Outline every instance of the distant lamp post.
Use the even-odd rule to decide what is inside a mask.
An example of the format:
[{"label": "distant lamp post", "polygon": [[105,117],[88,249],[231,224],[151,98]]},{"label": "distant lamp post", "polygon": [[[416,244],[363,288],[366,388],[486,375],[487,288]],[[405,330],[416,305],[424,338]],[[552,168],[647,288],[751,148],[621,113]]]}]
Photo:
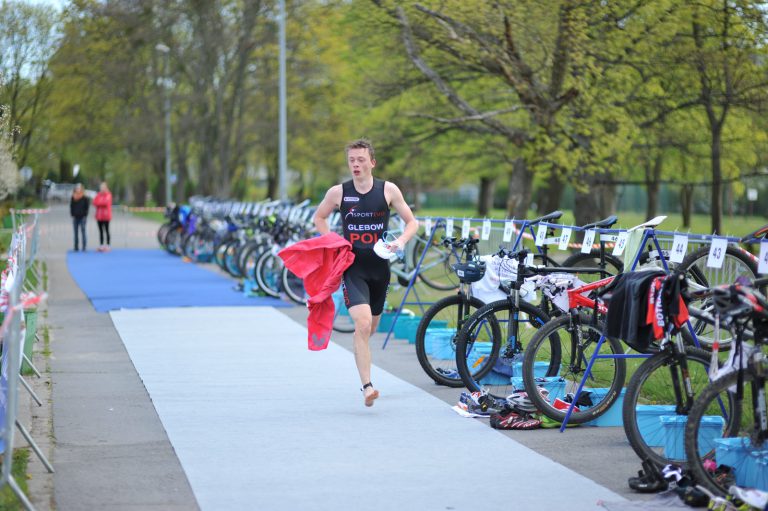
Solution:
[{"label": "distant lamp post", "polygon": [[170,48],[164,44],[160,43],[154,47],[158,52],[162,53],[164,58],[163,73],[164,103],[165,127],[165,203],[166,207],[171,204],[171,119],[170,115],[171,111],[170,96],[170,79],[168,74],[169,70],[169,58]]}]

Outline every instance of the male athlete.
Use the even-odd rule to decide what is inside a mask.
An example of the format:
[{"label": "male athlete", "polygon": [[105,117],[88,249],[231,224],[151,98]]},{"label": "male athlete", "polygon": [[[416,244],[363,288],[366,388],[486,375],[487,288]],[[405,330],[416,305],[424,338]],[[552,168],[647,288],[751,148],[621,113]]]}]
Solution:
[{"label": "male athlete", "polygon": [[373,249],[374,245],[388,228],[390,206],[394,208],[405,223],[405,230],[394,242],[390,242],[388,247],[392,252],[404,248],[406,244],[418,230],[418,223],[398,187],[393,183],[373,178],[372,171],[376,164],[373,145],[367,139],[359,139],[345,146],[347,161],[352,179],[329,189],[314,215],[314,223],[321,235],[329,232],[328,218],[334,210],[339,209],[343,220],[343,235],[352,244],[355,261],[345,272],[342,281],[345,304],[355,325],[354,340],[354,355],[361,382],[366,406],[372,406],[379,393],[371,383],[371,356],[368,338],[376,331],[383,309],[390,278],[389,261],[376,255]]}]

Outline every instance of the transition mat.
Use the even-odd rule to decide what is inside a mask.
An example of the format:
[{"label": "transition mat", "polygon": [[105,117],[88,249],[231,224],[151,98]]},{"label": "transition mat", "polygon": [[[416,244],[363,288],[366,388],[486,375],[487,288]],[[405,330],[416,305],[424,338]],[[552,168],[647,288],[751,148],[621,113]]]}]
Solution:
[{"label": "transition mat", "polygon": [[325,351],[313,352],[306,349],[306,330],[276,309],[264,307],[250,309],[221,307],[112,311],[110,316],[151,398],[202,510],[235,509],[391,510],[396,509],[443,510],[476,510],[488,504],[511,503],[518,509],[545,509],[595,510],[599,500],[624,501],[622,497],[587,478],[543,456],[479,422],[458,417],[445,402],[375,366],[371,377],[383,395],[371,409],[363,406],[353,355],[332,342]]},{"label": "transition mat", "polygon": [[102,253],[93,251],[87,252],[68,252],[67,263],[71,275],[99,313],[120,309],[160,308],[201,306],[264,306],[279,307],[292,305],[278,299],[267,297],[248,297],[234,289],[232,280],[191,263],[185,263],[180,258],[158,249],[152,250],[124,249]]}]

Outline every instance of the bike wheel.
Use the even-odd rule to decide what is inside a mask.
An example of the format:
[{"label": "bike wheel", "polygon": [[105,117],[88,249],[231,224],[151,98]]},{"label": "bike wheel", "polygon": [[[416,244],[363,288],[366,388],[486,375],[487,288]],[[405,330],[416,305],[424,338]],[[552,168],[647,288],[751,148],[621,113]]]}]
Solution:
[{"label": "bike wheel", "polygon": [[171,228],[171,222],[166,222],[160,226],[157,232],[157,239],[159,244],[165,249],[165,239],[168,233]]},{"label": "bike wheel", "polygon": [[227,246],[224,257],[225,269],[231,276],[238,278],[243,276],[240,271],[236,264],[237,254],[240,246],[240,242],[238,240],[234,240],[226,245]]},{"label": "bike wheel", "polygon": [[180,245],[182,237],[182,229],[179,225],[179,227],[175,228],[169,230],[166,236],[164,245],[166,250],[171,254],[175,255],[179,255]]},{"label": "bike wheel", "polygon": [[[484,305],[482,301],[475,297],[458,294],[441,299],[430,307],[425,313],[418,326],[415,338],[416,351],[418,360],[425,373],[438,384],[453,387],[463,387],[464,385],[456,367],[456,347],[458,334],[463,324],[469,316]],[[491,316],[489,323],[492,335],[499,338],[501,333],[495,317]]]},{"label": "bike wheel", "polygon": [[[740,277],[745,277],[752,281],[757,277],[757,264],[750,254],[737,247],[727,246],[721,269],[706,266],[710,247],[704,246],[688,254],[679,265],[678,270],[686,272],[689,283],[689,287],[702,288],[712,287],[725,284],[732,284]],[[714,327],[706,322],[692,318],[691,325],[701,347],[711,351],[714,338]],[[727,330],[721,329],[720,350],[726,350],[730,349],[733,339]],[[690,305],[702,310],[711,311],[713,307],[711,299],[693,300]]]},{"label": "bike wheel", "polygon": [[[619,340],[605,338],[597,351],[603,328],[601,322],[593,325],[591,316],[582,312],[577,319],[567,315],[552,320],[534,334],[525,351],[522,367],[522,377],[527,394],[541,413],[558,422],[564,421],[568,407],[568,395],[575,393],[586,371],[587,365],[595,354],[602,356],[620,354],[624,352]],[[626,378],[626,364],[624,359],[614,358],[595,358],[587,381],[569,419],[569,424],[581,424],[597,418],[606,412],[619,397]],[[547,388],[549,394],[546,398],[539,390],[539,386]]]},{"label": "bike wheel", "polygon": [[307,297],[302,279],[297,276],[286,267],[284,267],[281,273],[281,278],[282,288],[290,299],[294,302],[300,305],[306,305],[307,301]]},{"label": "bike wheel", "polygon": [[[456,348],[456,363],[459,374],[465,386],[471,391],[486,391],[496,398],[503,399],[519,387],[512,384],[512,377],[520,376],[521,360],[520,353],[539,328],[550,320],[548,315],[536,307],[523,301],[517,308],[509,298],[487,304],[476,311],[463,326],[457,339]],[[499,335],[494,332],[497,323]]]},{"label": "bike wheel", "polygon": [[436,235],[429,244],[429,238],[418,237],[413,245],[411,256],[414,265],[422,260],[418,277],[429,287],[439,290],[453,290],[459,288],[459,281],[451,265],[461,262],[461,254],[442,245],[441,241]]},{"label": "bike wheel", "polygon": [[[686,397],[681,367],[669,351],[665,350],[644,361],[637,369],[628,384],[623,407],[623,424],[629,443],[641,459],[650,459],[659,467],[672,463],[682,466],[687,466],[683,437],[667,434],[669,430],[675,427],[676,421],[684,421],[692,404],[685,402]],[[693,396],[699,395],[710,382],[708,374],[711,354],[704,350],[686,346],[685,353]],[[732,400],[727,399],[723,402],[722,417],[731,417]]]},{"label": "bike wheel", "polygon": [[270,250],[264,252],[257,262],[254,274],[258,285],[261,290],[268,295],[277,298],[280,296],[280,278],[282,270],[284,266],[281,259]]},{"label": "bike wheel", "polygon": [[[562,264],[563,267],[577,268],[581,267],[590,268],[598,268],[600,261],[600,250],[594,249],[589,253],[576,253],[569,256]],[[606,272],[611,275],[616,275],[622,272],[624,266],[622,261],[618,258],[609,254],[605,254]],[[580,274],[579,277],[583,282],[591,282],[604,277],[596,274]]]},{"label": "bike wheel", "polygon": [[[746,467],[753,466],[753,472],[759,472],[768,462],[768,442],[757,438],[759,417],[754,416],[754,402],[765,411],[765,390],[755,388],[754,375],[749,372],[744,372],[743,399],[734,399],[731,419],[724,423],[718,415],[719,404],[725,394],[730,394],[728,388],[737,385],[738,372],[734,371],[715,380],[700,393],[691,408],[685,428],[685,451],[689,461],[689,467],[696,481],[717,495],[726,495],[730,485],[735,484],[739,486],[758,486],[760,490],[768,491],[768,485],[762,477],[760,481],[747,481],[742,477],[750,472]],[[723,475],[721,465],[731,467],[736,472],[736,480]],[[764,402],[753,401],[758,395]]]}]

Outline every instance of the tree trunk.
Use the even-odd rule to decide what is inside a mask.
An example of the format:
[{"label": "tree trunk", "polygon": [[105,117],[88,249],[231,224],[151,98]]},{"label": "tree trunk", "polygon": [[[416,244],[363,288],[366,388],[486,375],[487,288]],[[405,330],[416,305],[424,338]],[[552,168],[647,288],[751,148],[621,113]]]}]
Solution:
[{"label": "tree trunk", "polygon": [[686,184],[681,186],[680,194],[682,225],[683,228],[691,228],[691,218],[693,206],[693,193],[694,189],[692,185]]},{"label": "tree trunk", "polygon": [[530,205],[533,179],[532,173],[528,170],[526,162],[523,158],[517,158],[514,163],[511,171],[509,175],[509,185],[506,206],[506,216],[522,219],[528,217],[528,210]]},{"label": "tree trunk", "polygon": [[657,154],[657,155],[653,162],[653,166],[651,168],[651,162],[647,160],[646,169],[646,177],[648,201],[647,202],[646,219],[654,218],[657,214],[658,208],[658,200],[660,187],[659,182],[663,165],[663,159],[661,154]]},{"label": "tree trunk", "polygon": [[576,225],[583,225],[601,220],[614,213],[617,199],[615,185],[605,184],[599,184],[598,181],[610,179],[610,174],[605,173],[603,174],[591,174],[575,177],[587,184],[586,191],[582,192],[576,191],[575,197],[574,212],[575,221]]},{"label": "tree trunk", "polygon": [[478,207],[478,214],[481,216],[488,216],[490,213],[493,206],[493,200],[495,188],[495,178],[483,176],[485,177],[481,177],[480,184]]},{"label": "tree trunk", "polygon": [[553,176],[545,189],[540,190],[538,205],[538,213],[542,216],[559,209],[564,189],[564,184],[558,179]]},{"label": "tree trunk", "polygon": [[722,190],[721,146],[721,125],[714,125],[712,128],[712,140],[711,155],[712,177],[711,206],[711,229],[713,233],[718,234],[722,232],[722,213],[723,209]]}]

